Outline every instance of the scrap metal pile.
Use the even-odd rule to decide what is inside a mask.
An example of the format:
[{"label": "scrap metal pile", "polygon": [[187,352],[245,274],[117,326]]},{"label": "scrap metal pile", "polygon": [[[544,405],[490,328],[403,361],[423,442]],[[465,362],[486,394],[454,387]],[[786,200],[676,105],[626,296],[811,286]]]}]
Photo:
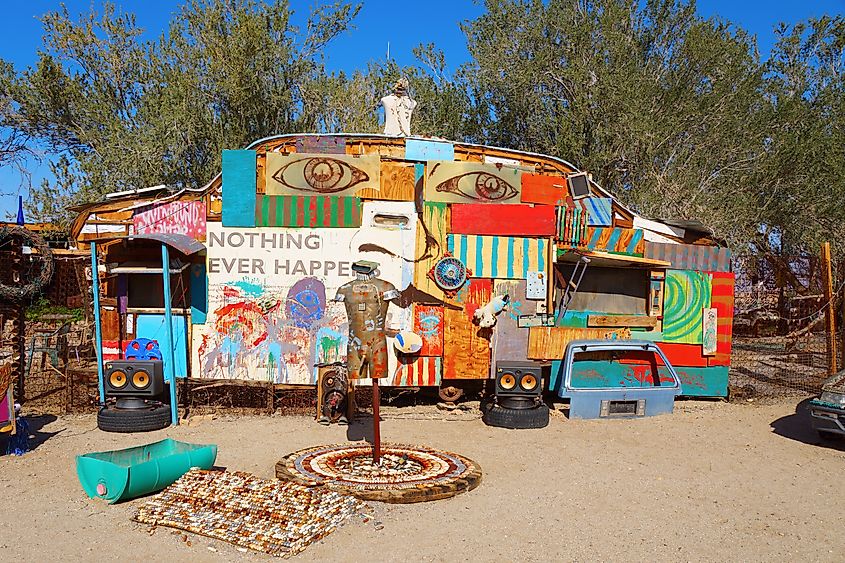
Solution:
[{"label": "scrap metal pile", "polygon": [[171,486],[145,503],[136,516],[136,521],[156,526],[167,526],[225,541],[243,547],[277,556],[288,557],[302,551],[313,542],[321,539],[343,524],[349,518],[362,512],[366,505],[354,497],[320,488],[311,488],[288,482],[261,479],[247,473],[239,472],[209,471],[192,469]]}]

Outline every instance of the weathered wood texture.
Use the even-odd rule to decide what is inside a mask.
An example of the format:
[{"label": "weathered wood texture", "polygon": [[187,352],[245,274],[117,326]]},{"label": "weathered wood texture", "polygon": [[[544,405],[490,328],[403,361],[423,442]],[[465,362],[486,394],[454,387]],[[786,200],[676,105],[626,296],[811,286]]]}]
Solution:
[{"label": "weathered wood texture", "polygon": [[416,356],[412,357],[399,357],[397,368],[393,375],[390,385],[404,387],[431,386],[439,385],[442,378],[443,363],[441,357]]},{"label": "weathered wood texture", "polygon": [[324,136],[310,136],[298,137],[296,140],[296,153],[302,153],[325,154],[346,154],[346,138],[341,136]]},{"label": "weathered wood texture", "polygon": [[278,195],[262,195],[257,197],[256,206],[256,227],[305,227],[352,228],[361,226],[362,208],[362,202],[358,197],[335,196]]},{"label": "weathered wood texture", "polygon": [[422,347],[419,353],[420,356],[442,356],[444,349],[444,308],[440,306],[417,304],[413,304],[413,331],[421,337],[423,342]]},{"label": "weathered wood texture", "polygon": [[362,198],[402,201],[414,201],[415,197],[415,173],[413,164],[407,164],[388,162],[381,162],[380,181],[381,190],[377,191],[369,188],[360,190],[357,195]]},{"label": "weathered wood texture", "polygon": [[651,317],[635,315],[591,315],[588,316],[588,327],[639,327],[656,328],[659,320],[655,317]]},{"label": "weathered wood texture", "polygon": [[495,280],[493,294],[498,295],[508,294],[510,298],[508,306],[498,316],[493,332],[493,363],[500,361],[527,361],[528,341],[529,328],[518,328],[518,316],[533,314],[536,310],[536,301],[526,301],[526,280]]},{"label": "weathered wood texture", "polygon": [[595,329],[552,327],[533,327],[529,329],[528,350],[528,358],[538,360],[557,360],[562,359],[567,345],[574,340],[587,339],[627,340],[631,338],[631,331],[626,328],[609,330],[605,329]]},{"label": "weathered wood texture", "polygon": [[556,206],[566,205],[567,200],[571,201],[566,178],[560,176],[556,176],[533,174],[523,174],[521,180],[522,189],[521,194],[521,201],[525,203],[531,203],[544,204]]},{"label": "weathered wood texture", "polygon": [[646,241],[644,247],[644,257],[671,262],[671,269],[686,270],[696,270],[714,272],[729,272],[731,268],[731,253],[729,249],[712,246],[662,243]]},{"label": "weathered wood texture", "polygon": [[481,278],[526,279],[528,271],[546,271],[547,267],[549,239],[518,237],[467,235],[451,235],[447,237],[449,251],[463,262],[472,272],[472,276]]},{"label": "weathered wood texture", "polygon": [[732,343],[732,332],[734,313],[734,296],[735,274],[731,272],[715,272],[710,275],[712,280],[711,285],[711,306],[717,310],[717,346],[715,356],[709,357],[708,366],[730,366]]},{"label": "weathered wood texture", "polygon": [[450,219],[450,211],[447,204],[432,202],[424,202],[422,212],[417,229],[416,256],[418,261],[414,268],[414,286],[423,293],[431,296],[434,302],[443,300],[445,296],[443,292],[427,275],[436,263],[444,254],[447,249],[447,236]]},{"label": "weathered wood texture", "polygon": [[466,162],[442,161],[427,161],[424,193],[426,201],[437,201],[451,203],[480,203],[519,204],[521,187],[520,172],[516,169],[494,165]]},{"label": "weathered wood texture", "polygon": [[490,376],[490,339],[492,335],[491,329],[482,329],[473,323],[472,317],[476,309],[489,301],[492,296],[492,279],[472,279],[455,299],[463,308],[445,307],[444,354],[444,366],[443,379],[484,379]]},{"label": "weathered wood texture", "polygon": [[534,236],[551,236],[555,234],[556,228],[556,211],[554,207],[545,205],[535,206],[525,204],[507,205],[483,204],[456,204],[452,204],[451,215],[451,233],[456,234]]}]

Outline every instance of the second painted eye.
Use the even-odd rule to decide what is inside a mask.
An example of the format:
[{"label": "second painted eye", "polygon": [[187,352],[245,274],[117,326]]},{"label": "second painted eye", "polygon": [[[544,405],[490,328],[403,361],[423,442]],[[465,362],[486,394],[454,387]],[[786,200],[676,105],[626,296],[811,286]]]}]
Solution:
[{"label": "second painted eye", "polygon": [[518,190],[502,178],[485,172],[471,172],[442,181],[435,189],[441,192],[448,192],[478,201],[503,201],[511,198],[518,194]]},{"label": "second painted eye", "polygon": [[294,161],[283,166],[272,175],[273,179],[283,185],[292,189],[323,194],[337,193],[346,190],[369,180],[369,175],[364,171],[341,160],[328,157],[312,157]]}]

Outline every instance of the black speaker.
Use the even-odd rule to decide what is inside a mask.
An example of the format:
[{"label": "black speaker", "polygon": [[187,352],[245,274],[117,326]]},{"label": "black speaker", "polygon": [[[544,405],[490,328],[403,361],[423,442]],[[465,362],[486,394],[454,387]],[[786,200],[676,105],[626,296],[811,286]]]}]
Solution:
[{"label": "black speaker", "polygon": [[344,424],[348,422],[347,416],[351,405],[349,398],[349,387],[347,369],[342,363],[319,366],[318,371],[317,419],[322,424],[328,424],[334,422]]},{"label": "black speaker", "polygon": [[495,384],[495,393],[497,397],[539,397],[542,392],[542,366],[531,362],[500,361],[496,363]]},{"label": "black speaker", "polygon": [[114,360],[106,363],[104,373],[104,389],[106,396],[130,397],[156,397],[164,391],[164,381],[162,360]]}]

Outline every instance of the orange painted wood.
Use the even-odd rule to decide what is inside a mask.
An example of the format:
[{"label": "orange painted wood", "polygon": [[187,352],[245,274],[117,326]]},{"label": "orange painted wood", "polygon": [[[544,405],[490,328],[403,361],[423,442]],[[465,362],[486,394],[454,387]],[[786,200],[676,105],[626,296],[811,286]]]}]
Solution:
[{"label": "orange painted wood", "polygon": [[734,312],[734,296],[735,274],[731,272],[713,272],[711,286],[711,307],[717,308],[717,344],[716,355],[709,358],[708,366],[729,366],[732,346],[732,331]]},{"label": "orange painted wood", "polygon": [[529,331],[528,348],[528,358],[540,360],[558,360],[562,359],[567,345],[573,340],[584,339],[610,339],[627,340],[631,339],[631,332],[628,328],[612,329],[583,328],[545,327],[531,327]]},{"label": "orange painted wood", "polygon": [[546,205],[535,206],[524,204],[499,205],[493,204],[460,204],[456,203],[451,205],[451,234],[458,234],[521,236],[554,236],[556,229],[556,216],[555,207]]},{"label": "orange painted wood", "polygon": [[660,342],[656,344],[664,353],[669,361],[674,366],[697,367],[708,367],[708,357],[703,356],[702,351],[702,345],[698,344],[688,344],[678,343]]},{"label": "orange painted wood", "polygon": [[421,337],[423,342],[422,347],[419,352],[419,356],[442,356],[444,349],[444,308],[441,306],[413,304],[413,331]]},{"label": "orange painted wood", "polygon": [[566,205],[568,197],[570,202],[571,201],[566,178],[559,176],[552,176],[532,174],[522,174],[522,186],[521,201],[524,203],[534,203],[552,205]]},{"label": "orange painted wood", "polygon": [[472,316],[476,309],[486,303],[492,296],[492,279],[471,279],[469,284],[457,297],[460,301],[459,307],[451,304],[445,307],[444,318],[445,323],[444,338],[443,379],[485,379],[489,377],[490,367],[490,341],[493,330],[480,328],[472,322]]}]

